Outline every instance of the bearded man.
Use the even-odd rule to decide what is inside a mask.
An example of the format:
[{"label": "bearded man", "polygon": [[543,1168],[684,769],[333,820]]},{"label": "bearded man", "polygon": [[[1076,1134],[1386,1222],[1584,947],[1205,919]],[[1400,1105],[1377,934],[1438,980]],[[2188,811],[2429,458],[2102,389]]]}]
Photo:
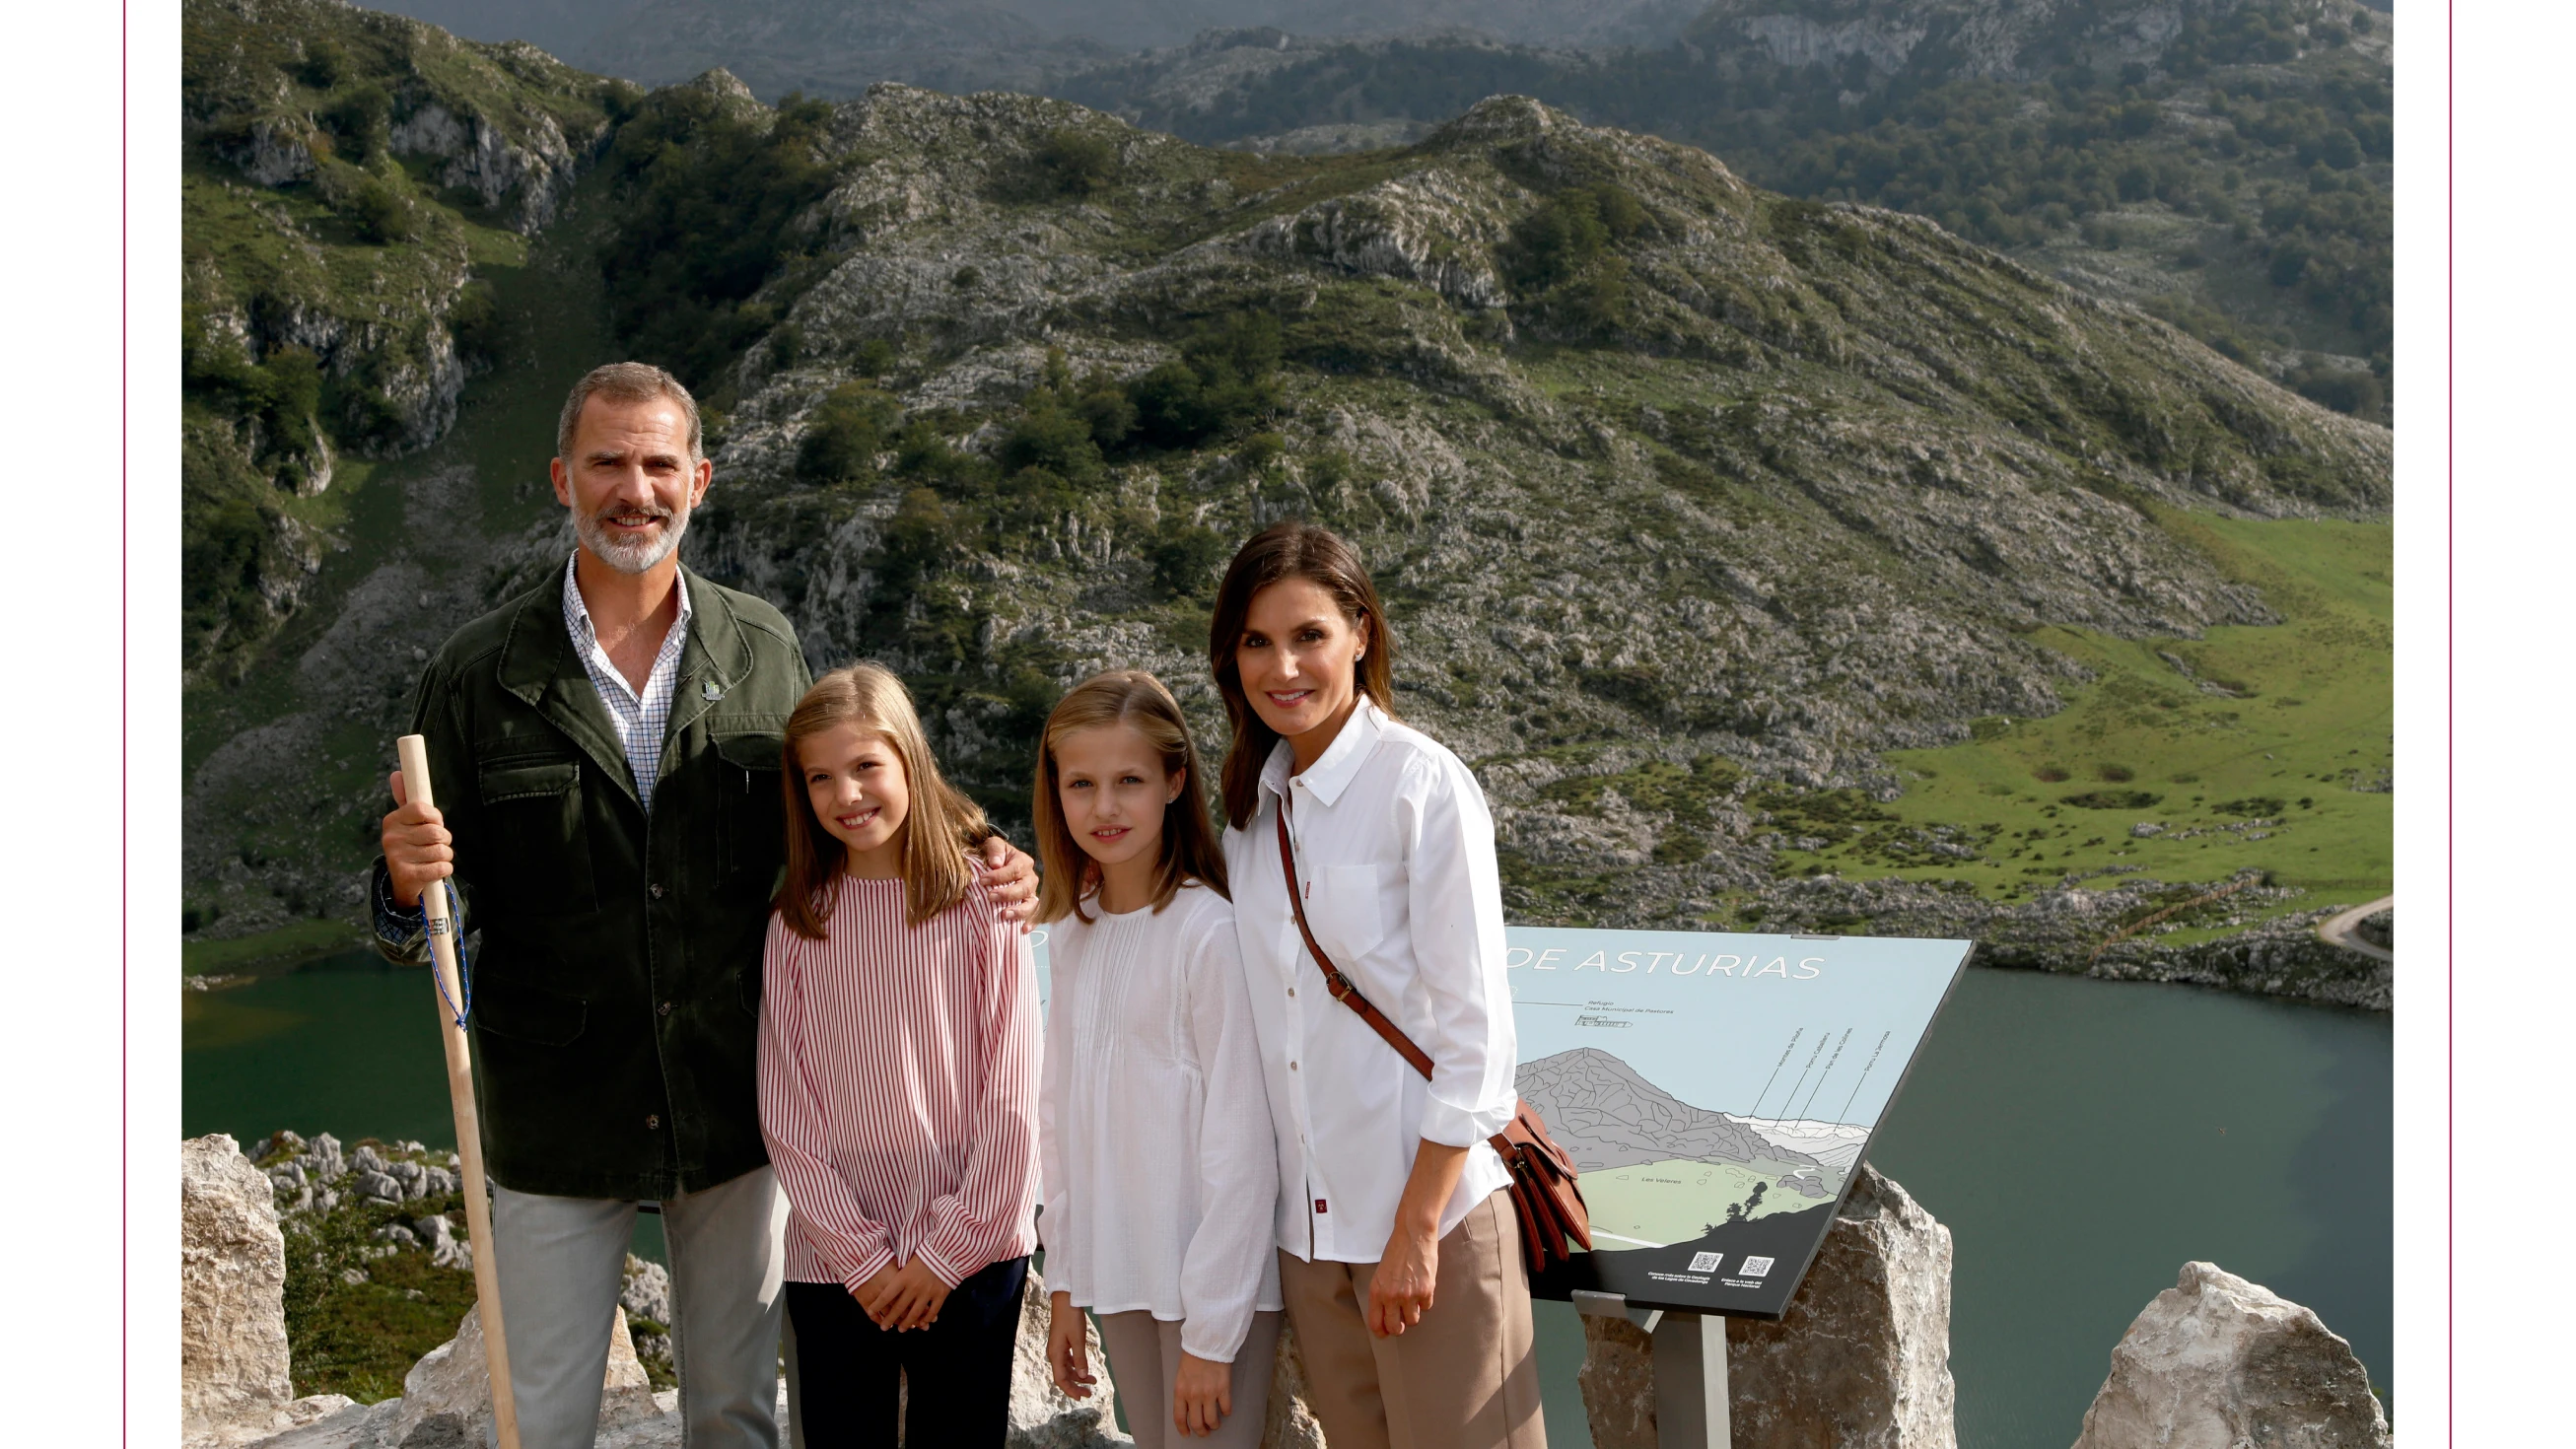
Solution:
[{"label": "bearded man", "polygon": [[[579,540],[563,573],[458,630],[426,668],[413,702],[441,809],[410,801],[397,771],[373,888],[379,950],[400,963],[428,961],[419,897],[452,877],[480,945],[473,955],[471,1029],[501,1297],[522,1449],[571,1449],[592,1444],[624,1261],[639,1203],[659,1204],[670,1259],[684,1444],[774,1449],[785,1200],[767,1160],[756,1108],[755,1067],[764,926],[784,855],[781,731],[811,678],[789,623],[767,602],[711,583],[681,564],[676,550],[712,479],[693,398],[667,371],[621,362],[585,375],[564,404],[550,475]],[[983,845],[1011,914],[1024,916],[1036,888],[1029,860],[995,837]]]}]

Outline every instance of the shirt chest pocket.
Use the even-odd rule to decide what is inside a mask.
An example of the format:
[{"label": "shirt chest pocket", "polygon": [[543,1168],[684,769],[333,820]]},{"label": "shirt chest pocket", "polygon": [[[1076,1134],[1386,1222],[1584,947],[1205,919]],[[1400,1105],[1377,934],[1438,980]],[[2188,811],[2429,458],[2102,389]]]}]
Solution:
[{"label": "shirt chest pocket", "polygon": [[1372,954],[1393,934],[1401,918],[1402,867],[1390,865],[1323,865],[1313,870],[1306,905],[1307,919],[1317,938],[1343,967]]}]

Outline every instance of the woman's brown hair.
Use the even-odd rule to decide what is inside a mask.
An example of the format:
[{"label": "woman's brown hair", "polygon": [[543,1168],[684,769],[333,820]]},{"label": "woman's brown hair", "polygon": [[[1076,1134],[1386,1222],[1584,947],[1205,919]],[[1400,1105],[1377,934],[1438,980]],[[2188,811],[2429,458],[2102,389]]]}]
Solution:
[{"label": "woman's brown hair", "polygon": [[1287,520],[1257,534],[1236,553],[1220,585],[1210,625],[1209,663],[1232,726],[1233,738],[1221,770],[1222,801],[1227,821],[1236,828],[1247,826],[1258,807],[1260,773],[1280,737],[1252,710],[1240,679],[1236,653],[1254,596],[1271,584],[1299,578],[1323,587],[1364,640],[1364,651],[1354,668],[1356,690],[1392,715],[1391,661],[1396,648],[1379,597],[1355,549],[1338,535],[1318,526]]},{"label": "woman's brown hair", "polygon": [[832,671],[815,680],[786,723],[781,776],[787,822],[785,875],[773,903],[790,928],[808,939],[822,940],[845,872],[846,846],[827,831],[811,806],[799,752],[802,742],[836,726],[854,725],[889,742],[907,774],[909,806],[899,829],[899,869],[905,885],[908,923],[917,927],[959,902],[972,882],[967,850],[990,832],[980,807],[945,782],[937,767],[909,692],[892,672],[874,663],[860,663]]},{"label": "woman's brown hair", "polygon": [[1178,703],[1155,675],[1126,669],[1094,675],[1069,691],[1052,710],[1041,736],[1033,812],[1042,876],[1036,920],[1049,923],[1070,914],[1088,922],[1082,903],[1097,890],[1097,865],[1080,849],[1063,814],[1059,798],[1058,745],[1068,734],[1121,723],[1136,729],[1156,753],[1165,776],[1184,775],[1182,790],[1164,807],[1160,863],[1155,876],[1151,907],[1158,914],[1191,878],[1224,896],[1228,894],[1225,861],[1208,815],[1199,756]]}]

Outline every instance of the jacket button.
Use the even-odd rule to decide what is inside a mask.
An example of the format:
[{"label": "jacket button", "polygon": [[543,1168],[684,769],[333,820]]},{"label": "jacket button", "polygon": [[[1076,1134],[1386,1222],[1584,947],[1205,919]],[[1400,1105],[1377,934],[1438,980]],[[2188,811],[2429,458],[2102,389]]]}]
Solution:
[{"label": "jacket button", "polygon": [[1290,987],[1287,992],[1288,996],[1292,998],[1296,996],[1296,990],[1294,987]]},{"label": "jacket button", "polygon": [[647,1115],[645,1122],[648,1129],[658,1129],[660,1122],[658,1114]]},{"label": "jacket button", "polygon": [[1295,1071],[1299,1069],[1298,1063],[1295,1061],[1291,1061],[1290,1066],[1292,1071]]},{"label": "jacket button", "polygon": [[659,1004],[658,1010],[659,1014],[666,1017],[670,1015],[673,1010],[673,1003],[665,1001]]},{"label": "jacket button", "polygon": [[659,883],[652,883],[649,888],[650,895],[656,899],[662,898],[665,894],[663,886]]}]

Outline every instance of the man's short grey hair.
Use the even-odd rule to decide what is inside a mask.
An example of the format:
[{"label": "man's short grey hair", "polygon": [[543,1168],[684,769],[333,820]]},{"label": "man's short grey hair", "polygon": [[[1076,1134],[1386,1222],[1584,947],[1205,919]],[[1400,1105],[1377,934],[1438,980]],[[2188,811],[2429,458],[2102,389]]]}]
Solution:
[{"label": "man's short grey hair", "polygon": [[676,403],[685,417],[689,460],[693,466],[703,458],[701,425],[697,406],[689,390],[669,372],[657,366],[636,362],[616,362],[595,368],[575,384],[563,408],[558,424],[557,453],[569,469],[576,461],[573,456],[574,433],[579,419],[589,399],[597,394],[619,403],[644,403],[666,398]]}]

